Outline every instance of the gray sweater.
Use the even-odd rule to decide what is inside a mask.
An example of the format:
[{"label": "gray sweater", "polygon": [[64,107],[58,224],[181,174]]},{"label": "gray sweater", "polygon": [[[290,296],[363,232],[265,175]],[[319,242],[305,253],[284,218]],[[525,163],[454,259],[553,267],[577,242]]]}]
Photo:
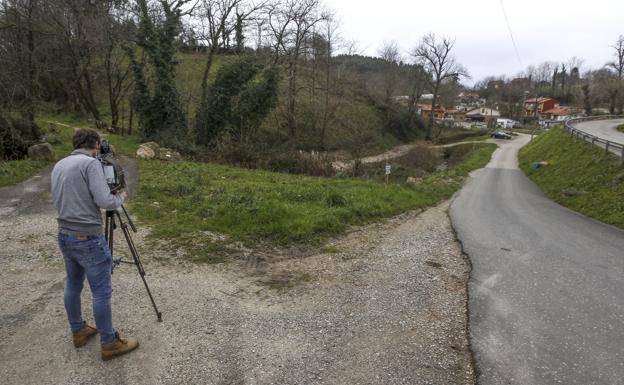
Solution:
[{"label": "gray sweater", "polygon": [[111,194],[101,164],[85,150],[78,149],[74,151],[67,157],[57,163],[52,171],[51,182],[53,201],[58,213],[57,219],[60,231],[72,234],[96,235],[102,233],[102,221],[100,209],[109,210],[117,210],[123,203],[123,197]]}]

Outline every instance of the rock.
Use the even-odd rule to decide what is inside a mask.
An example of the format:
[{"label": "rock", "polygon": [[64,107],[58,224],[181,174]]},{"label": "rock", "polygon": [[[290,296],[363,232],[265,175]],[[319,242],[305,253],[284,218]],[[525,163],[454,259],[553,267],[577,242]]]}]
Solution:
[{"label": "rock", "polygon": [[166,148],[163,147],[163,148],[158,149],[156,158],[160,160],[171,161],[178,161],[182,160],[180,153],[174,150]]},{"label": "rock", "polygon": [[412,185],[417,185],[420,181],[422,179],[413,177],[408,177],[406,181],[407,184]]},{"label": "rock", "polygon": [[32,160],[38,160],[55,161],[56,157],[54,149],[50,143],[43,143],[32,146],[28,148],[28,157]]},{"label": "rock", "polygon": [[154,151],[149,147],[140,146],[138,150],[137,151],[136,156],[138,159],[149,160],[154,159],[156,155]]},{"label": "rock", "polygon": [[545,161],[541,161],[543,162],[536,162],[531,165],[531,168],[534,170],[538,170],[549,165],[549,163]]},{"label": "rock", "polygon": [[585,191],[579,191],[572,189],[567,189],[562,191],[562,194],[567,197],[573,197],[585,195],[589,194]]},{"label": "rock", "polygon": [[160,146],[158,143],[154,142],[148,142],[140,145],[142,147],[147,147],[153,150],[155,154],[156,153],[157,153],[160,148]]}]

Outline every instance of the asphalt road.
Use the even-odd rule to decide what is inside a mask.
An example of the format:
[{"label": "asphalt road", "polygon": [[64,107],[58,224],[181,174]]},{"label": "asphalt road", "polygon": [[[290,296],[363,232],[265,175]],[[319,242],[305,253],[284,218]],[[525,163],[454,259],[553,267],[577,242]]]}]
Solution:
[{"label": "asphalt road", "polygon": [[[602,120],[574,123],[573,125],[576,129],[609,141],[624,145],[624,133],[617,130],[617,127],[624,124],[624,119],[619,119],[615,120]],[[617,150],[613,149],[612,151],[618,155],[622,155],[621,150]],[[605,148],[605,144],[596,143],[599,147]]]},{"label": "asphalt road", "polygon": [[505,144],[496,152],[487,168],[477,171],[453,203],[450,212],[459,239],[474,265],[469,286],[470,330],[478,374],[478,383],[482,385],[499,384],[624,384],[624,232],[571,211],[551,201],[517,167],[517,150],[530,139],[523,136]]}]

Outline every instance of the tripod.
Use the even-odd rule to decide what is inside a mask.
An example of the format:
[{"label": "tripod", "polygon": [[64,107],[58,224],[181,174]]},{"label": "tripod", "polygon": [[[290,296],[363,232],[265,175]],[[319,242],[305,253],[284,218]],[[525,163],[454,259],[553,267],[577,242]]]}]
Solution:
[{"label": "tripod", "polygon": [[119,224],[124,235],[133,259],[133,261],[125,261],[121,258],[115,260],[113,257],[113,268],[123,263],[134,265],[136,266],[146,289],[159,322],[162,322],[162,314],[157,307],[157,306],[145,278],[146,274],[133,241],[130,234],[130,227],[135,234],[137,230],[128,213],[123,204],[121,207],[127,221],[124,221],[119,211],[106,211],[105,231],[105,235],[112,257],[113,253],[114,231],[117,227],[117,224]]}]

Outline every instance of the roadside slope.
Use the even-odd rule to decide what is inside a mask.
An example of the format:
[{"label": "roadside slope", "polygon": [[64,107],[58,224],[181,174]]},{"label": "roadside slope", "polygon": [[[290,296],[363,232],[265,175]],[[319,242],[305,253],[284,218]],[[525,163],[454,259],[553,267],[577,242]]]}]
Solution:
[{"label": "roadside slope", "polygon": [[[536,139],[520,151],[519,155],[521,168],[529,178],[533,181],[552,199],[558,203],[593,218],[624,229],[624,168],[617,157],[580,140],[575,140],[559,128],[554,128]],[[532,163],[546,161],[547,165],[537,170],[531,168]]]}]

